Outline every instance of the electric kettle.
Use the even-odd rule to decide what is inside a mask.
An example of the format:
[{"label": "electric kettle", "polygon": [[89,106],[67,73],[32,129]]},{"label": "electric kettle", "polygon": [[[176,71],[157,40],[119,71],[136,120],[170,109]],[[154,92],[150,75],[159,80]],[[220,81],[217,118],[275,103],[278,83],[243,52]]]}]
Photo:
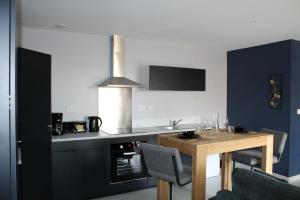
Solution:
[{"label": "electric kettle", "polygon": [[100,117],[96,116],[90,116],[89,118],[88,116],[89,122],[89,132],[99,132],[99,130],[102,124],[102,121]]}]

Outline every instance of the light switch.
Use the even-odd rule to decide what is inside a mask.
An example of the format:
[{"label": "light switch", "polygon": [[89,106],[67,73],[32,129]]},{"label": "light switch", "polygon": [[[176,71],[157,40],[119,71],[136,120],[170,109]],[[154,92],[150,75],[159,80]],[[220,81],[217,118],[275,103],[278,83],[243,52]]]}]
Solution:
[{"label": "light switch", "polygon": [[297,109],[297,115],[300,115],[300,109]]}]

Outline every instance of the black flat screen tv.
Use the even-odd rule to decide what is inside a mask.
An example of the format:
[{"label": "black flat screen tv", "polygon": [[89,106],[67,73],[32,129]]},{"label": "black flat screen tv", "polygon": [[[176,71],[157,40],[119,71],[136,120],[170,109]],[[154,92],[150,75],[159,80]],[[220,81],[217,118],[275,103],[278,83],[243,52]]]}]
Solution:
[{"label": "black flat screen tv", "polygon": [[206,85],[205,87],[206,77],[206,72],[204,69],[186,68],[175,67],[161,66],[149,65],[149,90],[161,90],[184,91],[205,91]]}]

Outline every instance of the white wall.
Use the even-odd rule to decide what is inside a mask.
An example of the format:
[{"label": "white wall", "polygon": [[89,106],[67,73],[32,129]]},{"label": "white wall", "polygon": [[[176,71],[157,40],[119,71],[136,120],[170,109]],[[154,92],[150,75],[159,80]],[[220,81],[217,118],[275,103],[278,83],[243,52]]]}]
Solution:
[{"label": "white wall", "polygon": [[[170,119],[183,118],[186,123],[198,121],[202,118],[210,119],[212,113],[219,112],[223,119],[226,114],[226,51],[217,49],[212,49],[206,46],[195,46],[180,44],[163,43],[154,41],[125,38],[125,68],[126,76],[147,86],[148,79],[147,66],[151,64],[172,66],[201,68],[206,69],[207,77],[206,81],[207,87],[205,92],[195,92],[149,91],[146,89],[133,89],[133,126],[143,126],[166,123]],[[52,112],[64,112],[64,121],[73,120],[81,120],[90,115],[97,115],[97,85],[110,76],[110,60],[109,62],[110,45],[108,36],[93,35],[25,28],[22,28],[21,35],[21,45],[23,47],[47,53],[52,54]],[[153,110],[145,111],[141,111],[137,110],[137,105],[151,105]],[[74,106],[77,112],[72,113],[66,112],[68,106]]]},{"label": "white wall", "polygon": [[[126,38],[125,45],[125,50],[126,76],[147,86],[148,80],[147,66],[151,64],[158,65],[201,68],[206,69],[206,92],[195,92],[149,91],[146,89],[133,89],[133,126],[137,127],[141,126],[166,125],[170,119],[184,118],[183,123],[191,123],[198,122],[202,119],[211,119],[211,114],[219,112],[222,119],[226,116],[226,79],[227,75],[226,50],[212,49],[207,46],[193,46],[189,45],[164,43],[152,41],[138,40],[130,38]],[[97,85],[102,82],[110,76],[110,65],[109,61],[110,45],[108,36],[102,36],[53,31],[23,28],[21,32],[21,46],[26,48],[52,54],[52,112],[63,112],[64,116],[64,121],[73,120],[82,120],[91,115],[97,115]],[[219,159],[218,155],[210,155],[207,160],[207,177],[217,176],[219,173]],[[137,105],[148,105],[152,106],[152,110],[146,111],[141,111],[137,110]],[[67,112],[66,106],[73,106],[78,112]]]}]

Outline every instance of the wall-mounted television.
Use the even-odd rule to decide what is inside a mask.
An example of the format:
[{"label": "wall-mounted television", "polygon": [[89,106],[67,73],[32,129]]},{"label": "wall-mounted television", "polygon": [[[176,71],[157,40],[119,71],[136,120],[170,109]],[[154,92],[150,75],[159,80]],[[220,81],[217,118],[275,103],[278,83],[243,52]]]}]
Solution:
[{"label": "wall-mounted television", "polygon": [[149,90],[161,90],[184,91],[205,91],[206,85],[206,73],[205,69],[188,68],[161,66],[149,65]]}]

